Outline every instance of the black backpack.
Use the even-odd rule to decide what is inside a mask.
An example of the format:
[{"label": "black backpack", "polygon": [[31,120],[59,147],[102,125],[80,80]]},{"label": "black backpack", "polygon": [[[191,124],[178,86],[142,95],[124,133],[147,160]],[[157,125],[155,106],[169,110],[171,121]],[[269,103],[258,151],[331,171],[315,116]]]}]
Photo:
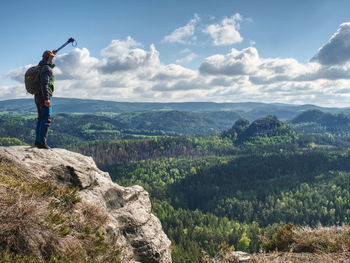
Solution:
[{"label": "black backpack", "polygon": [[41,89],[40,76],[41,70],[41,66],[39,65],[31,67],[26,71],[25,76],[25,85],[27,92],[34,95],[39,93]]}]

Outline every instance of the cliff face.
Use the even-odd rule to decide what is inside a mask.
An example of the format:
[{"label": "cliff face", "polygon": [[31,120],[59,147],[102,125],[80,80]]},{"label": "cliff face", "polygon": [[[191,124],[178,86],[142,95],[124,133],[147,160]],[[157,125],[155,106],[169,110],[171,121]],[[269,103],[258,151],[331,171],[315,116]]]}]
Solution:
[{"label": "cliff face", "polygon": [[94,206],[98,208],[99,212],[106,215],[106,222],[102,226],[102,231],[106,232],[110,236],[114,236],[116,245],[120,248],[120,258],[121,262],[134,262],[151,263],[156,262],[167,263],[171,263],[171,243],[163,231],[160,222],[155,216],[151,214],[151,205],[148,194],[142,187],[138,186],[126,187],[122,187],[112,182],[108,173],[103,172],[97,168],[92,158],[62,149],[41,150],[40,149],[18,146],[12,147],[0,147],[0,161],[7,160],[14,166],[20,167],[25,173],[28,178],[32,177],[41,180],[49,180],[58,185],[72,185],[78,187],[78,195],[81,200],[80,204],[73,207],[76,213],[84,214],[84,206]]}]

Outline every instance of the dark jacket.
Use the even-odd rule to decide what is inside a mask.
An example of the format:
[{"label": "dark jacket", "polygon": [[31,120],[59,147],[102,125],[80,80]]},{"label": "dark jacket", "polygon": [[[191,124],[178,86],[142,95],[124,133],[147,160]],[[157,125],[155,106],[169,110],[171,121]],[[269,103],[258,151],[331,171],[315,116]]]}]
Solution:
[{"label": "dark jacket", "polygon": [[55,65],[45,60],[41,60],[39,64],[41,67],[40,73],[41,85],[41,91],[43,91],[37,95],[40,97],[44,100],[49,100],[52,98],[54,90],[54,78],[52,70],[55,66]]}]

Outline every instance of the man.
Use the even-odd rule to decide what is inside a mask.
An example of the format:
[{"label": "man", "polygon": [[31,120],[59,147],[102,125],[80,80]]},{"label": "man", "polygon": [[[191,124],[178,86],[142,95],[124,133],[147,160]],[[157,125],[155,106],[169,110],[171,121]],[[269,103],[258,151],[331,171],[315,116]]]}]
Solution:
[{"label": "man", "polygon": [[34,146],[43,149],[51,149],[47,144],[47,138],[49,129],[51,122],[51,116],[52,110],[50,101],[53,95],[54,89],[54,78],[52,70],[55,66],[53,63],[54,58],[57,52],[55,51],[46,50],[41,57],[43,57],[39,64],[40,66],[40,75],[41,89],[34,97],[38,112],[38,120],[36,130],[36,137]]}]

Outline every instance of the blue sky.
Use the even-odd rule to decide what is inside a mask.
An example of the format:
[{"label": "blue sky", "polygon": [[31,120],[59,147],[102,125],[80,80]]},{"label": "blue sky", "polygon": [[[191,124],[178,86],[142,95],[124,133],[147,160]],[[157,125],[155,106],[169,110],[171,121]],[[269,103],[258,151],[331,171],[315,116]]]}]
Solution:
[{"label": "blue sky", "polygon": [[122,101],[155,101],[159,102],[182,101],[205,101],[228,102],[257,101],[271,103],[315,104],[325,106],[350,106],[350,5],[350,1],[301,0],[293,1],[253,0],[237,1],[219,0],[211,1],[187,0],[167,1],[163,0],[123,1],[35,1],[5,0],[0,3],[0,30],[1,34],[0,55],[0,100],[31,97],[24,92],[23,77],[25,70],[31,65],[38,63],[44,50],[57,48],[72,36],[79,42],[76,48],[68,46],[60,52],[55,61],[56,90],[55,96],[64,97],[87,98]]}]

